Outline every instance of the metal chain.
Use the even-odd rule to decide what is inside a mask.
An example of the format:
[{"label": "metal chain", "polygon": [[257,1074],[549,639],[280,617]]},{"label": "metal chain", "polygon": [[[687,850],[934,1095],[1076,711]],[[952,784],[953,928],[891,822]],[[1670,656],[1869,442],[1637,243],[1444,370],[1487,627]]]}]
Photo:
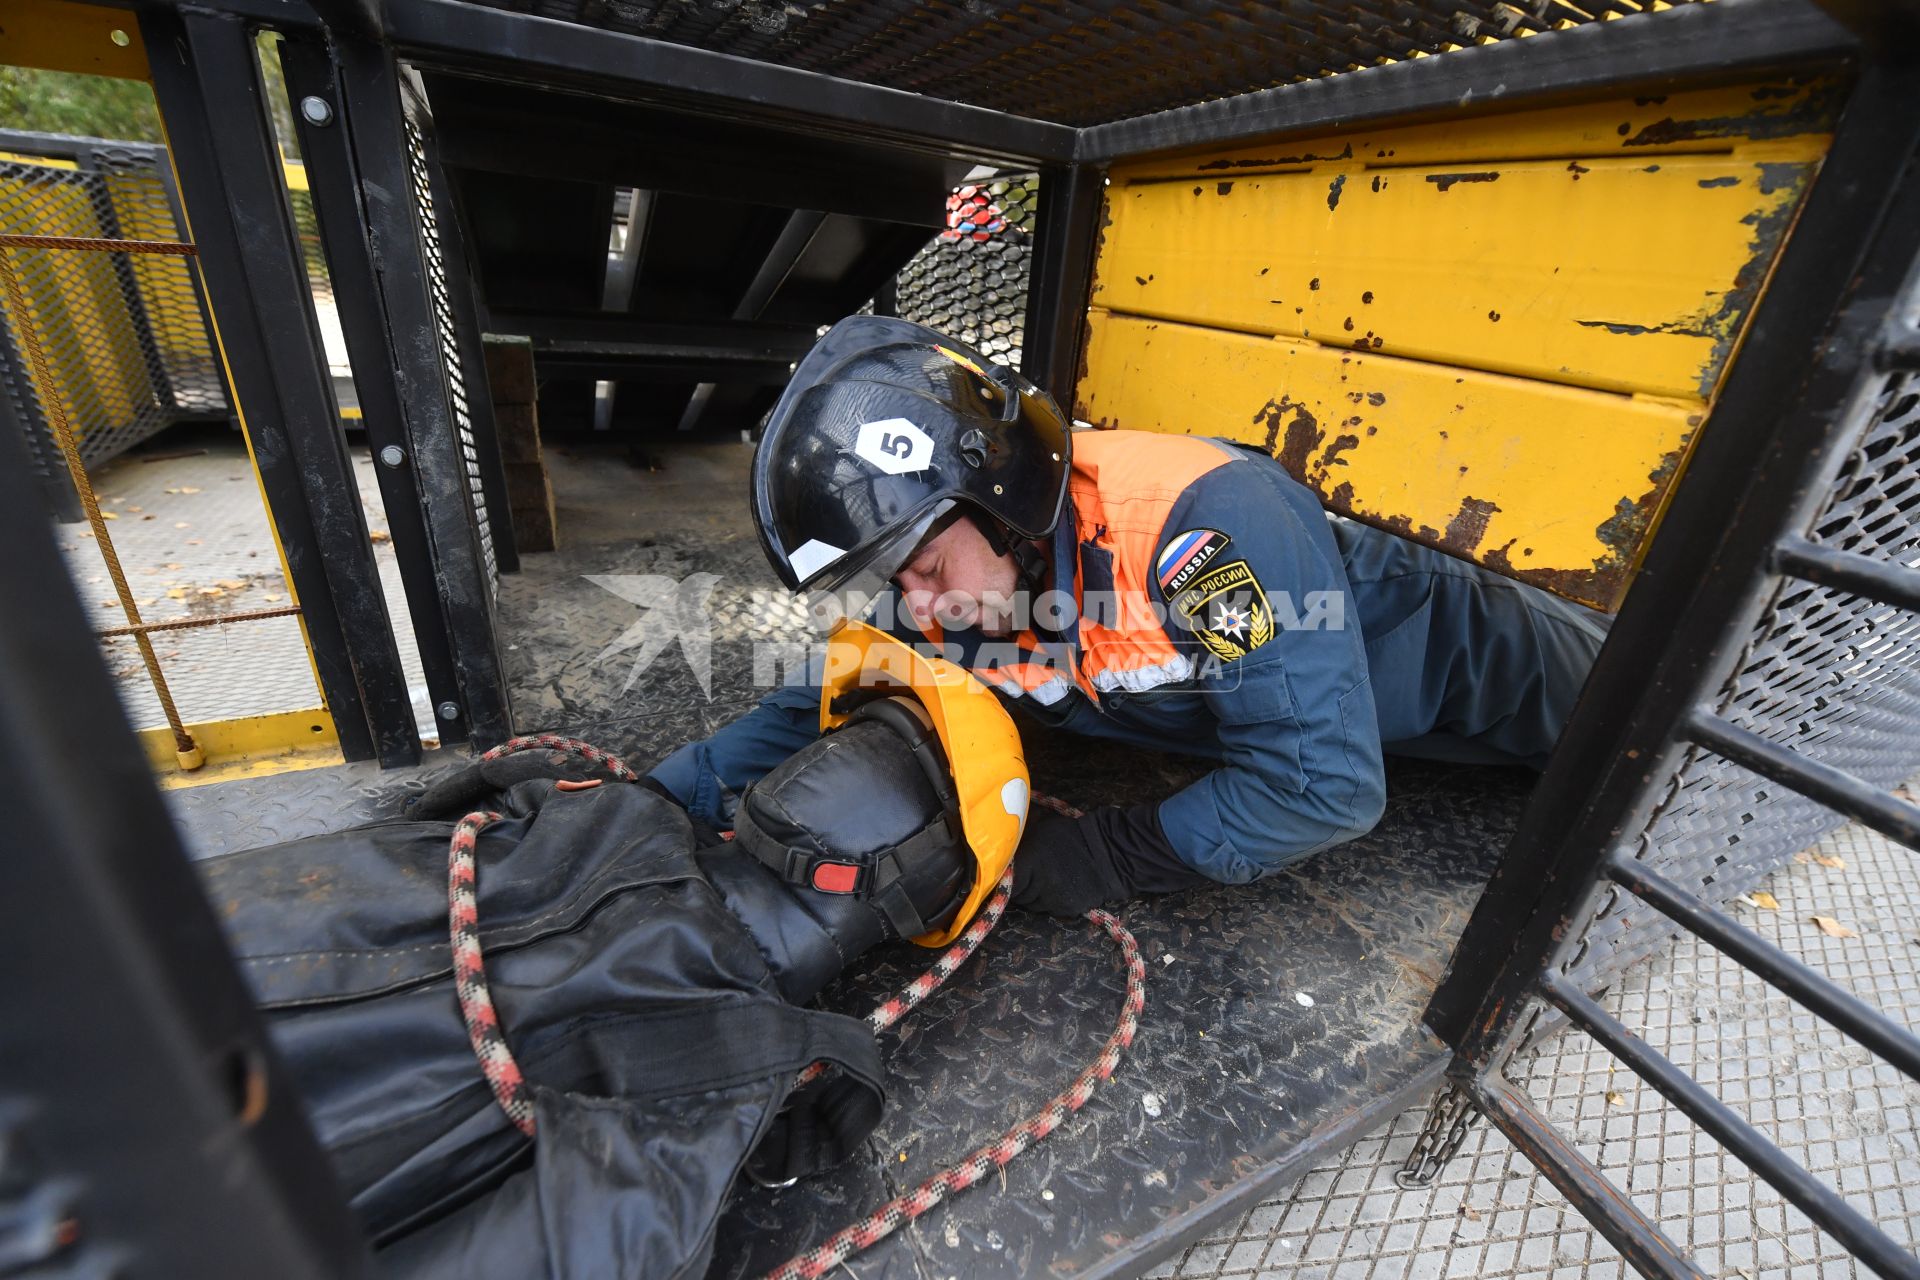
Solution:
[{"label": "metal chain", "polygon": [[1456,1082],[1451,1082],[1434,1096],[1423,1127],[1401,1169],[1394,1174],[1395,1183],[1403,1189],[1417,1189],[1431,1186],[1441,1171],[1460,1149],[1472,1125],[1482,1114],[1466,1088]]}]

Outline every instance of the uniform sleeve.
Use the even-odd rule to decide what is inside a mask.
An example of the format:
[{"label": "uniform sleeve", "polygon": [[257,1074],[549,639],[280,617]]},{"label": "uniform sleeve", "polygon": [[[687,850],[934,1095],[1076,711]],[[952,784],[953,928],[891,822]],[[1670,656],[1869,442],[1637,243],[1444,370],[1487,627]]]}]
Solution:
[{"label": "uniform sleeve", "polygon": [[1222,766],[1160,804],[1160,825],[1181,860],[1215,880],[1239,884],[1273,872],[1309,853],[1363,834],[1377,822],[1384,807],[1384,770],[1363,638],[1336,546],[1316,499],[1276,466],[1246,458],[1203,476],[1172,509],[1156,557],[1152,590],[1167,612],[1166,632],[1196,664],[1193,685],[1215,723]]},{"label": "uniform sleeve", "polygon": [[731,829],[736,802],[745,789],[818,737],[819,686],[816,681],[803,685],[785,685],[764,697],[755,708],[702,741],[683,745],[654,768],[648,775],[669,790],[690,814],[718,830]]}]

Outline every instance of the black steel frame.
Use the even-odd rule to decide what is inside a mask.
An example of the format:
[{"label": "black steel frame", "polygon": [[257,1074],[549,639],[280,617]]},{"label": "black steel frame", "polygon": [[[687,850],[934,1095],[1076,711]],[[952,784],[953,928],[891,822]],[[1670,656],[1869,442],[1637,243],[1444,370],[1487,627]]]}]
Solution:
[{"label": "black steel frame", "polygon": [[1729,674],[1746,635],[1786,575],[1911,608],[1920,603],[1920,572],[1816,546],[1803,536],[1890,368],[1917,368],[1912,317],[1920,294],[1920,119],[1911,111],[1920,73],[1910,54],[1906,62],[1867,62],[1715,412],[1720,428],[1705,433],[1554,758],[1428,1009],[1427,1023],[1457,1051],[1448,1075],[1644,1274],[1698,1276],[1682,1251],[1550,1123],[1502,1073],[1542,1003],[1593,1038],[1880,1275],[1920,1278],[1920,1262],[1782,1152],[1748,1123],[1609,1014],[1557,968],[1608,884],[1624,888],[1907,1073],[1920,1079],[1920,1037],[1635,859],[1634,841],[1689,746],[1702,747],[1918,849],[1920,811],[1837,769],[1802,758],[1715,715],[1707,702]]},{"label": "black steel frame", "polygon": [[[444,387],[418,342],[431,331],[411,213],[389,196],[406,190],[398,59],[472,74],[525,79],[944,154],[1039,166],[1045,176],[1024,360],[1035,379],[1058,392],[1072,385],[1106,163],[1128,157],[1373,121],[1547,102],[1599,91],[1850,62],[1858,47],[1845,26],[1799,0],[1699,6],[1341,76],[1082,130],[449,0],[413,0],[384,11],[361,0],[323,3],[332,47],[325,56],[283,8],[264,0],[228,0],[223,13],[153,10],[142,17],[158,89],[199,231],[210,290],[246,331],[228,336],[227,354],[250,420],[302,594],[338,635],[334,681],[383,676],[384,612],[328,613],[334,596],[357,602],[365,527],[337,503],[338,446],[296,402],[332,408],[307,309],[287,306],[298,257],[270,171],[247,24],[270,20],[289,35],[288,80],[332,103],[335,135],[304,129],[337,295],[378,337],[358,337],[354,365],[370,427],[406,451],[408,476],[393,478],[389,513],[409,523],[410,603],[446,642],[433,679],[460,687],[476,742],[507,719],[505,704],[474,708],[475,689],[503,688],[476,550],[457,522]],[[1603,880],[1624,886],[1911,1073],[1920,1063],[1914,1036],[1620,853],[1612,838],[1645,814],[1651,785],[1691,740],[1911,844],[1920,815],[1834,770],[1808,766],[1696,708],[1723,673],[1722,639],[1753,619],[1780,573],[1916,605],[1916,576],[1822,549],[1799,536],[1810,499],[1837,464],[1847,414],[1874,369],[1920,367],[1920,333],[1894,304],[1920,243],[1920,133],[1913,66],[1871,65],[1864,70],[1831,153],[1755,317],[1716,414],[1743,429],[1706,432],[1558,753],[1433,1002],[1428,1021],[1456,1051],[1449,1073],[1636,1265],[1656,1275],[1694,1275],[1678,1250],[1499,1074],[1529,1010],[1549,1004],[1608,1047],[1885,1275],[1915,1274],[1879,1233],[1549,969],[1556,939]],[[139,957],[195,1001],[154,1011],[154,1038],[206,1022],[206,991],[221,1011],[245,1003],[152,805],[151,782],[110,718],[110,687],[93,659],[56,707],[21,673],[31,660],[0,662],[0,720],[22,740],[57,732],[44,759],[103,758],[135,807],[123,828],[101,834],[70,779],[44,778],[25,818],[114,844],[150,834],[176,911],[200,949]],[[325,1187],[289,1190],[290,1166],[325,1167],[302,1134],[261,1155],[272,1180],[200,1183],[209,1197],[258,1192],[267,1205],[243,1221],[247,1242],[310,1213],[314,1231],[280,1239],[296,1263],[340,1262],[350,1233]],[[58,885],[52,838],[27,870],[48,886],[29,917],[58,942],[103,936],[103,878]],[[65,597],[43,529],[20,532],[23,555],[4,578],[44,599]],[[11,653],[36,640],[23,606],[0,618],[0,644]],[[89,651],[70,600],[58,599],[66,662]],[[357,528],[361,541],[340,564],[321,558]],[[234,222],[255,216],[270,234],[242,242]],[[419,575],[422,548],[434,555],[432,593]],[[82,1147],[90,1174],[112,1162]],[[23,504],[0,501],[0,520],[14,519]]]},{"label": "black steel frame", "polygon": [[[441,741],[491,747],[513,734],[505,674],[494,626],[492,592],[471,507],[467,462],[455,429],[452,395],[438,342],[434,300],[414,211],[400,67],[381,50],[344,38],[323,49],[315,32],[283,31],[282,61],[311,175],[309,186],[329,259],[329,270],[389,516]],[[460,353],[500,567],[513,563],[504,488],[472,298],[458,241],[442,241],[447,291],[462,338]],[[298,110],[308,97],[325,104],[330,116],[318,125]]]},{"label": "black steel frame", "polygon": [[190,214],[204,286],[218,301],[220,343],[292,579],[313,659],[345,755],[350,759],[377,758],[387,766],[418,761],[419,739],[310,298],[304,265],[268,116],[250,25],[237,17],[194,10],[148,10],[140,17],[156,97],[170,128],[172,158]]},{"label": "black steel frame", "polygon": [[31,487],[22,440],[0,432],[0,540],[10,551],[0,581],[0,733],[22,745],[6,775],[8,891],[0,896],[0,979],[9,994],[0,1030],[0,1206],[8,1270],[80,1275],[352,1277],[368,1271],[361,1237],[222,940],[216,920],[180,845]]}]

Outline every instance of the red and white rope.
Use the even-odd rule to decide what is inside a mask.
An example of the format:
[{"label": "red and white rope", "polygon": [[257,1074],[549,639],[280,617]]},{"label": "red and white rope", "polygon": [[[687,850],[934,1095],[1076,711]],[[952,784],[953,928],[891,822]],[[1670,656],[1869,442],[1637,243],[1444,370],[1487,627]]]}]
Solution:
[{"label": "red and white rope", "polygon": [[[1135,1035],[1145,1004],[1145,968],[1135,939],[1114,915],[1095,909],[1086,915],[1119,945],[1126,968],[1126,996],[1116,1025],[1094,1060],[1062,1092],[999,1137],[870,1215],[768,1273],[768,1280],[815,1280],[854,1254],[874,1244],[959,1191],[971,1187],[1054,1131],[1089,1099],[1098,1083],[1109,1078]],[[456,994],[473,1049],[497,1101],[514,1125],[530,1138],[537,1132],[531,1092],[507,1043],[487,985],[478,931],[476,844],[480,831],[501,817],[494,811],[472,811],[458,822],[449,845],[449,926],[454,958]],[[923,1001],[971,956],[999,922],[1010,900],[1013,876],[1009,867],[978,916],[927,971],[873,1011],[866,1019],[876,1032],[886,1029]],[[542,733],[512,739],[484,754],[486,761],[527,750],[551,749],[582,758],[624,780],[637,782],[637,775],[617,758],[577,739]],[[795,1088],[816,1079],[826,1068],[817,1062],[799,1074]],[[1074,817],[1079,812],[1048,796],[1034,798]]]},{"label": "red and white rope", "polygon": [[[501,817],[496,811],[473,811],[460,820],[452,834],[449,857],[449,923],[457,1001],[474,1052],[496,1100],[517,1129],[530,1138],[536,1133],[536,1120],[530,1090],[506,1040],[487,982],[478,927],[476,844],[480,831]],[[548,749],[579,757],[625,781],[637,781],[638,777],[623,761],[582,741],[549,733],[514,738],[485,753],[481,760],[493,760],[527,750]]]},{"label": "red and white rope", "polygon": [[767,1273],[766,1280],[815,1280],[854,1254],[876,1243],[955,1193],[973,1186],[1053,1131],[1090,1098],[1097,1084],[1111,1076],[1123,1051],[1133,1041],[1145,1003],[1145,968],[1135,939],[1119,920],[1105,911],[1088,911],[1087,918],[1102,928],[1121,948],[1127,971],[1127,993],[1117,1024],[1095,1059],[1075,1079],[1068,1088],[992,1142],[982,1146],[956,1164],[885,1205],[870,1216],[838,1232],[822,1244],[791,1259]]}]

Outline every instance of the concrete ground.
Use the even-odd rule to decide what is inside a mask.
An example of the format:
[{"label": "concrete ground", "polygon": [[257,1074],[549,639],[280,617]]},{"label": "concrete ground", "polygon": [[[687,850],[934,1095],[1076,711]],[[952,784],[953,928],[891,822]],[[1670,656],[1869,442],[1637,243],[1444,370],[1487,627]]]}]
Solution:
[{"label": "concrete ground", "polygon": [[[1425,1117],[1415,1108],[1152,1273],[1156,1276],[1357,1280],[1617,1277],[1628,1273],[1616,1254],[1497,1133],[1479,1126],[1433,1188],[1403,1191],[1392,1181]],[[1909,1247],[1920,1244],[1920,1088],[1704,946],[1689,939],[1623,978],[1605,998],[1610,1009]],[[1596,1045],[1570,1033],[1550,1040],[1512,1069],[1542,1108],[1685,1247],[1707,1275],[1730,1280],[1866,1276],[1867,1272]],[[715,615],[767,620],[772,633],[802,635],[801,614],[763,598],[765,573],[739,507],[746,448],[711,444],[673,451],[659,473],[627,465],[620,450],[589,445],[549,450],[564,544],[616,575],[683,577],[695,563],[727,570],[708,601]],[[134,454],[103,467],[96,486],[148,618],[272,606],[286,590],[239,438],[207,431],[154,442],[145,452],[205,450],[151,463]],[[628,685],[629,654],[616,643],[637,609],[609,588],[582,580],[577,557],[528,555],[524,572],[503,579],[499,609],[521,730],[561,720],[602,726],[593,736],[618,750],[641,718],[674,717],[691,737],[739,714],[745,704],[707,701],[677,655]],[[1737,912],[1764,935],[1906,1023],[1920,1024],[1920,882],[1911,852],[1851,827],[1777,873]],[[314,706],[318,696],[292,619],[169,634],[158,647],[188,721]],[[95,547],[80,526],[63,526],[61,539],[82,598],[105,626],[121,621]],[[106,646],[131,716],[141,728],[162,722],[131,643]],[[389,544],[375,542],[411,682],[421,683]],[[385,529],[364,448],[355,449],[372,529]],[[549,628],[586,629],[568,646],[519,642]],[[1852,936],[1830,936],[1810,922],[1815,914],[1838,921]],[[746,663],[747,653],[716,644],[715,664]],[[564,650],[572,668],[551,667],[540,655]],[[653,533],[634,535],[643,511]]]}]

